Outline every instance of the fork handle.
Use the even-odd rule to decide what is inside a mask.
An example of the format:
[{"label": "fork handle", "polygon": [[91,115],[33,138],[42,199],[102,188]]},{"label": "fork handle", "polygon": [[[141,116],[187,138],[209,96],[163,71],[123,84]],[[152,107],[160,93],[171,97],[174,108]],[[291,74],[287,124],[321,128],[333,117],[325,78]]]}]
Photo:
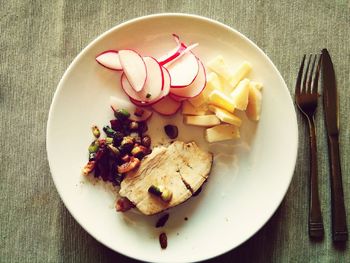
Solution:
[{"label": "fork handle", "polygon": [[309,236],[313,238],[322,238],[324,235],[324,229],[322,216],[320,206],[318,187],[317,149],[316,138],[316,130],[314,122],[314,117],[308,118],[310,138],[310,180],[309,203],[310,201],[309,208],[309,218],[308,224]]},{"label": "fork handle", "polygon": [[330,168],[331,172],[330,176],[331,188],[331,198],[332,220],[332,233],[333,241],[346,241],[348,237],[348,234],[346,222],[346,217],[344,201],[343,189],[342,184],[341,171],[339,151],[339,135],[333,136],[328,136],[329,151],[330,159]]}]

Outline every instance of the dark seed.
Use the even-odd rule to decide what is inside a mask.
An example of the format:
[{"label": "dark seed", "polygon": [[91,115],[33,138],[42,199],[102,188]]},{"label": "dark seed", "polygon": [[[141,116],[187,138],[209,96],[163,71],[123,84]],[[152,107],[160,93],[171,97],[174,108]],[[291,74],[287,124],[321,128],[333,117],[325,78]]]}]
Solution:
[{"label": "dark seed", "polygon": [[167,247],[167,238],[166,233],[162,232],[164,233],[162,233],[159,235],[159,239],[160,245],[162,249],[166,249]]},{"label": "dark seed", "polygon": [[147,123],[144,121],[138,123],[139,125],[138,132],[141,134],[145,133],[148,129]]},{"label": "dark seed", "polygon": [[119,146],[123,139],[124,138],[124,134],[122,132],[118,131],[116,131],[113,137],[113,145],[117,147]]},{"label": "dark seed", "polygon": [[156,224],[156,228],[163,227],[166,223],[169,218],[169,214],[167,213],[165,214],[161,217],[159,218]]},{"label": "dark seed", "polygon": [[150,136],[146,135],[143,137],[142,136],[141,144],[146,147],[150,147],[151,143],[151,139]]},{"label": "dark seed", "polygon": [[174,139],[177,138],[178,134],[178,130],[177,126],[171,125],[168,125],[164,126],[164,128],[165,132],[170,139]]}]

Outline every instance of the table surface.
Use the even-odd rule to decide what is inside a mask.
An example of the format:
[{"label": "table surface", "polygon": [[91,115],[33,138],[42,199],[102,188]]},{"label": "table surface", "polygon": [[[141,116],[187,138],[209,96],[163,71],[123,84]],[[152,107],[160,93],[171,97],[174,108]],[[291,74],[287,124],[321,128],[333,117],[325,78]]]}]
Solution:
[{"label": "table surface", "polygon": [[[302,53],[318,52],[325,47],[329,49],[335,66],[340,99],[340,125],[341,157],[348,226],[350,219],[350,124],[349,120],[350,102],[350,2],[346,0],[278,1],[230,1],[226,0],[216,1],[127,1],[75,1],[71,0],[47,1],[18,1],[1,1],[0,104],[1,115],[0,188],[0,262],[135,262],[110,250],[99,243],[82,229],[65,208],[55,188],[51,177],[46,154],[45,139],[46,125],[50,104],[57,85],[65,70],[74,58],[89,42],[108,29],[122,22],[142,15],[167,12],[176,12],[196,14],[215,19],[236,29],[255,42],[273,61],[283,76],[292,95]],[[299,146],[297,163],[293,179],[284,201],[268,223],[254,236],[236,249],[208,262],[350,262],[349,244],[342,247],[332,245],[330,223],[330,201],[328,156],[322,106],[317,108],[318,151],[321,204],[325,223],[325,239],[320,242],[311,242],[307,235],[308,186],[308,135],[305,123],[298,111],[299,133]]]}]

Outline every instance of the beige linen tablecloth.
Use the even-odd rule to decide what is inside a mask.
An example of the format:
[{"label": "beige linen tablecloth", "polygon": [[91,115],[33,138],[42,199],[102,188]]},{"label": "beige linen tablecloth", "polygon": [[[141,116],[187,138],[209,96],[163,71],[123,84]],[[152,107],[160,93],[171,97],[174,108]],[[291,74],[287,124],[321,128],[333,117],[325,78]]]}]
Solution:
[{"label": "beige linen tablecloth", "polygon": [[[112,1],[76,1],[70,0],[46,1],[42,0],[32,1],[13,0],[1,1],[0,82],[1,137],[0,142],[0,262],[135,262],[110,250],[99,243],[83,230],[72,217],[62,203],[52,181],[46,155],[45,141],[46,123],[50,104],[57,85],[63,73],[73,59],[89,42],[108,29],[129,19],[149,14],[168,12],[176,12],[196,14],[215,19],[237,29],[256,43],[270,57],[282,74],[292,95],[297,72],[302,54],[319,51],[325,47],[329,49],[335,65],[340,96],[341,156],[346,207],[349,223],[350,213],[350,123],[349,119],[350,103],[350,2],[346,0],[278,1],[230,1],[226,0],[198,1],[130,1],[126,0]],[[329,170],[327,148],[322,109],[321,105],[317,111],[320,189],[321,202],[325,224],[326,235],[323,242],[310,242],[307,233],[308,134],[304,121],[298,112],[300,127],[298,159],[293,179],[286,197],[278,210],[263,228],[249,240],[236,249],[208,262],[350,262],[350,253],[348,243],[343,249],[332,246],[330,234],[330,211]]]}]

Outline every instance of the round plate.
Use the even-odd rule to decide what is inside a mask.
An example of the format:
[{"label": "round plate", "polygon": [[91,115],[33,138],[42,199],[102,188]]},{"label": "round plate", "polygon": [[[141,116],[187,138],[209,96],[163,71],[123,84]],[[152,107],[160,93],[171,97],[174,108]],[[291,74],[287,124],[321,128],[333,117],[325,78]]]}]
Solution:
[{"label": "round plate", "polygon": [[[63,76],[55,93],[49,114],[47,130],[47,153],[53,179],[58,192],[67,208],[80,225],[97,240],[112,249],[127,256],[141,260],[156,262],[188,262],[204,260],[224,253],[236,247],[256,233],[268,220],[279,206],[289,186],[295,166],[297,151],[297,126],[295,110],[286,85],[279,72],[267,56],[253,43],[240,33],[221,23],[198,16],[178,14],[162,14],[138,18],[117,26],[103,34],[91,43],[76,57]],[[180,113],[171,117],[163,117],[154,113],[149,124],[153,145],[166,140],[162,125],[170,123],[178,125],[180,133],[178,139],[186,141],[195,140],[200,146],[213,152],[215,157],[212,171],[200,194],[184,203],[169,210],[170,218],[164,228],[154,228],[159,215],[148,217],[135,212],[117,213],[114,208],[115,194],[100,183],[94,184],[81,175],[81,171],[87,160],[87,148],[93,139],[91,133],[91,127],[94,123],[101,127],[109,123],[113,116],[109,106],[110,96],[126,97],[119,84],[120,73],[101,67],[95,60],[95,56],[104,50],[130,48],[144,55],[157,56],[174,47],[172,33],[177,33],[185,43],[200,43],[194,52],[205,63],[218,55],[222,55],[230,67],[234,68],[245,60],[250,62],[254,68],[248,78],[263,83],[263,101],[261,119],[258,123],[249,122],[242,113],[241,139],[236,141],[207,145],[203,139],[203,128],[182,125],[182,117]],[[160,248],[158,237],[161,232],[166,232],[168,237],[168,247],[164,251]]]}]

